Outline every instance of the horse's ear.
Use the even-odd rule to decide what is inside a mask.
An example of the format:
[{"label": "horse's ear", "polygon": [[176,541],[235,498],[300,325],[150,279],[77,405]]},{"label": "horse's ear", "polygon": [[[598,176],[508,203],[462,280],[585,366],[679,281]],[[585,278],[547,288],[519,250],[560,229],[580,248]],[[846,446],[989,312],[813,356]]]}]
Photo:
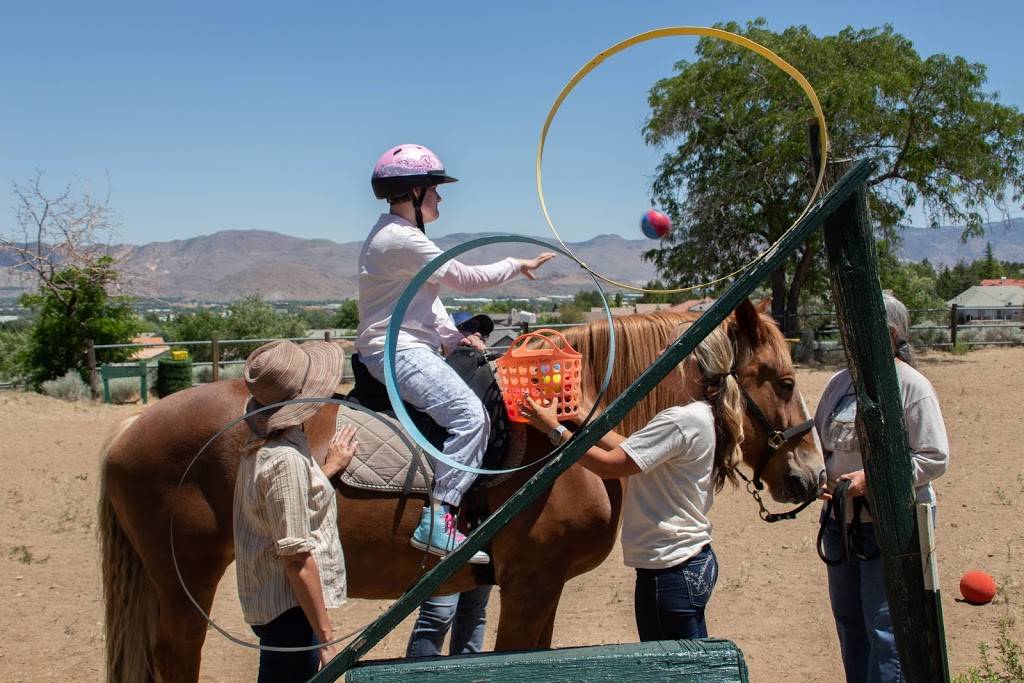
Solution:
[{"label": "horse's ear", "polygon": [[[737,336],[741,335],[745,337],[751,345],[756,347],[759,343],[761,338],[760,329],[761,323],[761,305],[754,305],[749,298],[745,298],[737,307],[734,312],[734,326]],[[770,305],[770,298],[768,302]]]},{"label": "horse's ear", "polygon": [[772,301],[772,297],[766,297],[759,302],[756,306],[757,311],[762,314],[768,314],[771,307]]}]

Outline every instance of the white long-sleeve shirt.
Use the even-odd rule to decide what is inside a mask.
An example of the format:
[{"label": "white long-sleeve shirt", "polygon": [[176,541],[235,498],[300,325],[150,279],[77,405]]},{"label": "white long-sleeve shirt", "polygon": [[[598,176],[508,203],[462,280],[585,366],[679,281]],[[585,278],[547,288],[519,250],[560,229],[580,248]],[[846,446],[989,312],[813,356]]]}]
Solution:
[{"label": "white long-sleeve shirt", "polygon": [[[397,301],[413,277],[442,251],[413,224],[394,214],[382,214],[365,241],[359,257],[359,306],[360,322],[355,346],[358,353],[364,358],[383,353],[386,333]],[[419,347],[446,353],[455,348],[463,336],[456,328],[439,297],[441,284],[462,292],[470,293],[501,284],[513,278],[520,270],[520,260],[511,257],[491,264],[471,266],[454,259],[440,267],[416,293],[404,316],[397,345],[398,350]]]},{"label": "white long-sleeve shirt", "polygon": [[[908,364],[897,361],[896,366],[913,471],[913,480],[917,502],[935,502],[935,495],[931,482],[945,473],[949,462],[949,444],[936,393],[928,379]],[[815,414],[815,424],[821,438],[826,457],[826,469],[829,483],[832,487],[841,475],[863,469],[861,450],[855,428],[856,404],[849,370],[843,370],[833,376],[826,385]],[[864,512],[861,519],[869,520]]]}]

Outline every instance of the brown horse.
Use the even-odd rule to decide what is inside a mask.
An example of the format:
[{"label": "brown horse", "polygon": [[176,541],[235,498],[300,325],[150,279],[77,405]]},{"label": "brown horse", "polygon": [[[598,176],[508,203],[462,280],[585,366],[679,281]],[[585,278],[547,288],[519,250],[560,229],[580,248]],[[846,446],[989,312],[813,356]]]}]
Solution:
[{"label": "brown horse", "polygon": [[[173,566],[169,538],[169,521],[174,516],[175,548],[183,580],[199,604],[208,612],[221,577],[232,560],[232,494],[238,464],[248,432],[243,422],[221,436],[192,468],[183,487],[178,485],[185,467],[209,438],[242,413],[247,394],[242,381],[234,380],[202,386],[172,395],[119,425],[104,449],[99,512],[107,638],[107,674],[110,681],[196,681],[208,623],[186,599]],[[620,519],[622,489],[619,480],[605,481],[576,465],[494,538],[491,550],[496,579],[501,588],[501,612],[496,647],[503,650],[550,647],[556,608],[565,582],[600,565],[614,544]],[[360,598],[397,598],[418,575],[423,555],[408,544],[424,499],[342,488],[339,492],[339,526],[346,557],[349,596]],[[782,430],[807,419],[806,410],[792,383],[794,374],[784,339],[772,322],[746,301],[726,324],[737,348],[740,383],[768,418]],[[654,314],[615,319],[618,352],[608,396],[614,397],[643,371],[678,332],[680,315]],[[809,434],[773,453],[762,474],[775,500],[798,503],[815,495],[823,469],[821,455]],[[582,389],[593,397],[608,356],[607,322],[569,330],[568,337],[593,375]],[[657,386],[625,419],[619,428],[629,434],[671,403],[669,391]],[[335,429],[337,405],[328,404],[304,425],[315,452],[321,457]],[[743,451],[746,464],[752,468],[769,457],[767,438],[748,417]],[[533,472],[527,470],[485,491],[491,511],[508,498]],[[443,594],[470,589],[476,580],[470,570],[463,567],[442,587]],[[537,460],[551,449],[546,437],[530,429],[526,458]]]}]

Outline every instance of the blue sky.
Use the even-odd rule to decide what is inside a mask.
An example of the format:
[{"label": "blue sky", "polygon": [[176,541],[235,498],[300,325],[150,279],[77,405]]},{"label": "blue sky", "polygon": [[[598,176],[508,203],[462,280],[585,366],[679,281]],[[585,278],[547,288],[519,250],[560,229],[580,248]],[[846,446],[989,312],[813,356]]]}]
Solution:
[{"label": "blue sky", "polygon": [[[630,35],[666,25],[700,25],[765,16],[773,30],[803,23],[820,35],[890,22],[925,55],[944,51],[989,65],[989,89],[1001,92],[1001,101],[1024,109],[1024,79],[1019,75],[1024,3],[973,1],[819,3],[684,2],[352,3],[330,2],[5,2],[0,27],[0,180],[5,190],[43,168],[51,190],[79,178],[99,195],[108,189],[122,224],[118,237],[132,243],[185,238],[231,228],[257,228],[345,242],[362,239],[383,207],[370,193],[368,175],[377,156],[390,145],[413,141],[433,147],[461,183],[445,188],[442,216],[430,233],[489,231],[547,234],[535,193],[533,166],[540,126],[555,96],[572,74],[597,52]],[[607,61],[571,95],[551,130],[545,164],[545,189],[554,220],[565,238],[578,241],[604,232],[639,238],[638,217],[649,204],[649,184],[661,154],[644,146],[639,132],[647,114],[646,93],[655,80],[670,74],[673,61],[690,56],[694,41],[683,38],[647,43]],[[11,195],[5,191],[0,226],[12,223]]]}]

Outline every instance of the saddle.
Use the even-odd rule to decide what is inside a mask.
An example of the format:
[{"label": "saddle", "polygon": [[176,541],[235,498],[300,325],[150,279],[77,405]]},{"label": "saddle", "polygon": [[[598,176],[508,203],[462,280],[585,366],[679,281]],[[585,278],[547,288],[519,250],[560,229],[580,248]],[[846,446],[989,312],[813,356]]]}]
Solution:
[{"label": "saddle", "polygon": [[[339,406],[338,421],[354,423],[360,429],[359,446],[352,462],[341,475],[342,482],[353,487],[367,490],[426,493],[430,491],[433,465],[405,434],[395,417],[385,386],[374,378],[360,360],[357,353],[350,357],[356,385],[346,398],[362,407],[363,411],[345,405]],[[500,469],[504,467],[510,441],[510,425],[501,395],[490,364],[484,354],[468,346],[459,346],[447,359],[448,363],[480,399],[490,419],[490,430],[482,467],[486,469]],[[432,445],[441,450],[448,433],[427,415],[404,401],[405,407],[416,426]],[[480,476],[473,487],[498,484],[502,477]]]}]

